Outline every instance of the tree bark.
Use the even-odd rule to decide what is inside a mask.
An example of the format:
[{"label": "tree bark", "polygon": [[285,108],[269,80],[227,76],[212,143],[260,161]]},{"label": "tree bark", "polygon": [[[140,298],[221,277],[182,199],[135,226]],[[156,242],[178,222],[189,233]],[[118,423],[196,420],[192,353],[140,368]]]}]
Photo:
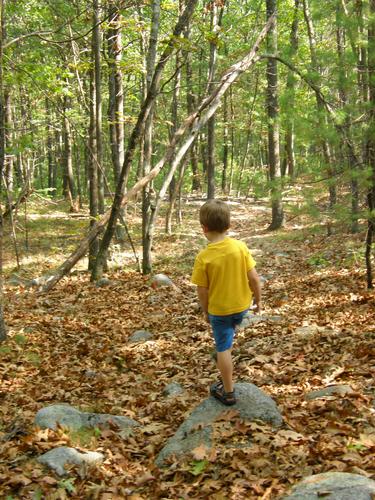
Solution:
[{"label": "tree bark", "polygon": [[[219,4],[214,0],[210,3],[211,13],[211,23],[210,30],[213,35],[212,39],[210,42],[210,52],[208,74],[208,83],[207,87],[208,93],[212,92],[215,85],[214,81],[216,69],[218,47],[217,49],[218,40],[214,37],[218,35],[218,30],[220,26],[223,11],[223,7],[221,8],[221,12],[219,12]],[[207,125],[207,199],[213,199],[215,196],[215,116],[212,116]]]},{"label": "tree bark", "polygon": [[[90,221],[90,228],[94,228],[96,219],[98,215],[98,175],[97,152],[97,138],[96,127],[97,123],[96,118],[96,106],[95,102],[96,98],[94,72],[92,68],[90,71],[90,124],[89,131],[88,154],[88,173],[89,195]],[[90,243],[89,260],[88,269],[93,271],[99,248],[99,242],[96,238]]]},{"label": "tree bark", "polygon": [[[142,247],[143,251],[142,264],[142,270],[143,274],[149,274],[152,270],[152,257],[151,253],[152,239],[149,228],[151,215],[153,208],[152,200],[153,192],[152,184],[145,186],[142,192]],[[152,5],[152,13],[150,37],[146,60],[146,92],[148,93],[150,89],[155,66],[159,28],[160,8],[160,0],[153,0]],[[148,116],[145,122],[144,139],[143,175],[148,175],[152,167],[152,146],[153,134],[152,135],[153,124],[154,102],[149,111]]]},{"label": "tree bark", "polygon": [[369,213],[367,222],[368,224],[366,239],[366,246],[365,255],[366,263],[367,285],[369,289],[373,289],[372,254],[372,247],[375,229],[375,0],[370,0],[369,4],[370,8],[370,12],[368,34],[368,51],[367,55],[368,65],[369,106],[369,122],[367,132],[367,142],[366,146],[367,158],[367,163],[371,172],[370,185],[367,196],[367,200]]},{"label": "tree bark", "polygon": [[124,100],[123,81],[120,63],[122,58],[122,43],[121,24],[122,16],[116,3],[112,1],[108,8],[109,21],[108,40],[108,47],[109,67],[110,71],[109,78],[109,108],[108,112],[109,118],[109,124],[111,151],[113,167],[115,185],[117,184],[120,172],[124,159],[124,118],[123,114]]},{"label": "tree bark", "polygon": [[[277,61],[268,58],[267,65],[267,104],[268,126],[268,158],[271,187],[272,220],[268,230],[274,230],[279,229],[284,224],[284,216],[282,204],[280,156],[279,135],[279,115],[278,92],[278,84]],[[269,32],[267,36],[267,49],[269,53],[277,53],[277,26],[275,22],[273,28]],[[267,19],[277,12],[277,0],[266,0]]]},{"label": "tree bark", "polygon": [[98,186],[98,210],[100,214],[104,214],[104,176],[102,156],[102,102],[101,79],[101,53],[102,37],[100,25],[100,13],[101,9],[100,4],[100,0],[93,0],[93,22],[92,45],[94,64],[95,96],[95,113],[96,149],[96,154]]},{"label": "tree bark", "polygon": [[70,201],[70,209],[72,212],[76,211],[75,203],[76,191],[74,180],[73,167],[72,144],[72,140],[71,125],[69,119],[69,112],[71,105],[69,96],[64,96],[64,102],[63,106],[64,110],[63,123],[64,156],[64,183],[63,181],[64,189],[64,195],[66,199]]},{"label": "tree bark", "polygon": [[[3,48],[5,33],[5,0],[0,0],[0,194],[2,194],[3,188],[3,179],[5,163],[5,123],[4,100],[3,64],[4,60],[3,53]],[[7,337],[7,333],[4,319],[3,296],[3,265],[2,267],[3,259],[3,223],[2,208],[0,205],[0,342],[4,341]]]},{"label": "tree bark", "polygon": [[[286,87],[289,99],[288,100],[288,112],[286,125],[285,142],[287,172],[290,178],[294,179],[295,173],[295,160],[294,141],[295,137],[294,128],[294,117],[295,109],[294,111],[295,91],[294,89],[295,85],[295,77],[292,71],[290,69],[288,72]],[[298,50],[298,26],[299,20],[298,15],[300,3],[300,0],[295,0],[293,19],[290,36],[290,59],[293,59]]]},{"label": "tree bark", "polygon": [[[196,99],[194,94],[193,85],[193,75],[191,57],[191,52],[187,50],[183,51],[185,60],[186,95],[187,112],[189,116],[194,111],[196,103]],[[190,159],[192,174],[192,180],[191,191],[198,191],[201,189],[201,185],[199,172],[198,165],[197,148],[197,144],[195,142],[190,149]],[[185,31],[184,36],[188,41],[190,37],[190,29],[189,24]]]},{"label": "tree bark", "polygon": [[[173,93],[171,111],[171,119],[172,123],[171,130],[171,135],[172,137],[178,128],[179,124],[178,109],[179,99],[181,84],[181,76],[180,59],[179,54],[176,54],[176,70]],[[174,176],[171,183],[169,187],[169,204],[166,215],[165,222],[165,230],[166,234],[172,234],[172,223],[173,211],[179,190],[179,186],[176,182]]]}]

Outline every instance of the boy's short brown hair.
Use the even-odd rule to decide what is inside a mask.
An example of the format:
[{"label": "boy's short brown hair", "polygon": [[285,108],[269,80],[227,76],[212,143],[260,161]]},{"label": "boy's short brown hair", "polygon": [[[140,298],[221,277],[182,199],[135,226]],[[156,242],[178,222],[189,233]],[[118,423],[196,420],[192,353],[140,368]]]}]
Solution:
[{"label": "boy's short brown hair", "polygon": [[224,202],[220,200],[216,200],[212,199],[207,201],[200,209],[200,223],[204,226],[210,231],[221,233],[225,232],[230,226],[230,211],[228,205]]}]

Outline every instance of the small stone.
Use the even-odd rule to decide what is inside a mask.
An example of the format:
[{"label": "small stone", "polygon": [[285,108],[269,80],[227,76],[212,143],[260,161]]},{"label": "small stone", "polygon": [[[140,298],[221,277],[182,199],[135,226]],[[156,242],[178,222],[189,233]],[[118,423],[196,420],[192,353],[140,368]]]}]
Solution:
[{"label": "small stone", "polygon": [[375,492],[375,481],[358,474],[354,474],[337,472],[328,472],[307,477],[293,487],[289,495],[283,498],[283,500],[318,500],[320,497],[328,500],[373,500]]},{"label": "small stone", "polygon": [[79,465],[86,464],[91,465],[103,462],[104,458],[104,455],[100,453],[91,451],[83,453],[79,452],[73,448],[67,447],[59,447],[49,451],[38,458],[39,462],[51,468],[60,476],[66,475],[67,473],[64,465]]},{"label": "small stone", "polygon": [[165,387],[163,391],[163,395],[167,397],[175,396],[180,394],[183,392],[183,388],[179,383],[173,382],[172,382]]},{"label": "small stone", "polygon": [[335,395],[341,396],[345,396],[354,392],[352,388],[348,385],[332,385],[316,391],[309,392],[305,397],[307,400],[311,400],[323,397]]},{"label": "small stone", "polygon": [[111,280],[110,280],[107,278],[102,278],[98,280],[97,280],[95,284],[96,287],[103,287],[108,286],[112,284]]},{"label": "small stone", "polygon": [[145,342],[153,339],[153,335],[149,332],[145,330],[138,330],[133,333],[129,339],[128,343],[132,343]]}]

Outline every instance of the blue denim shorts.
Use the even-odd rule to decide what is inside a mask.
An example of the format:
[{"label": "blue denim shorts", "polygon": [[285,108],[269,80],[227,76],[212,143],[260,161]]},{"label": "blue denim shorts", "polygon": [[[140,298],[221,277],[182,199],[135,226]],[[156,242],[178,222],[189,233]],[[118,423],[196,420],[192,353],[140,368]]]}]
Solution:
[{"label": "blue denim shorts", "polygon": [[212,327],[217,352],[222,352],[227,350],[232,347],[235,333],[235,328],[241,323],[243,318],[247,311],[247,310],[241,312],[225,316],[221,316],[208,314],[209,321]]}]

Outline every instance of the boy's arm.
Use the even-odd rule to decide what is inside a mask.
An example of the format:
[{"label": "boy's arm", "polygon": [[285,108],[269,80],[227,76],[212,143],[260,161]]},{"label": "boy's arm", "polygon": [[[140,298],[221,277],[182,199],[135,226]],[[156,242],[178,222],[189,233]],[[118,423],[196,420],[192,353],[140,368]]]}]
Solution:
[{"label": "boy's arm", "polygon": [[247,275],[250,288],[252,291],[254,298],[254,302],[256,307],[255,310],[257,313],[261,312],[261,284],[259,276],[255,268],[254,268],[249,271],[248,271]]},{"label": "boy's arm", "polygon": [[206,321],[208,321],[208,289],[207,287],[197,286],[197,290],[199,301],[203,311]]}]

